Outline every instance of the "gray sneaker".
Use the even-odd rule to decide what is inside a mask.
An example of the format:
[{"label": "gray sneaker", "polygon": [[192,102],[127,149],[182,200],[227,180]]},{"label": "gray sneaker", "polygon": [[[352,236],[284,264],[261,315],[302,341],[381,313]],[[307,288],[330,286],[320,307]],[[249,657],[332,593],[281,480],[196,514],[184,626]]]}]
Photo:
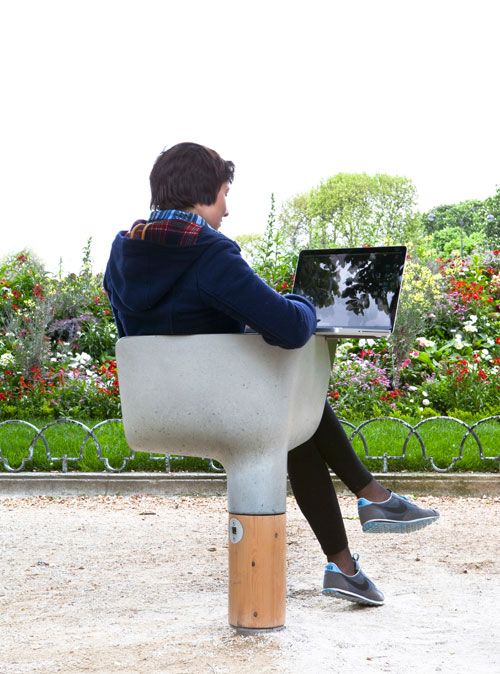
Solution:
[{"label": "gray sneaker", "polygon": [[405,497],[391,492],[390,498],[384,502],[376,503],[363,498],[358,499],[358,512],[363,531],[369,533],[409,533],[426,527],[439,518],[439,511],[432,509],[423,509],[410,501]]},{"label": "gray sneaker", "polygon": [[358,563],[359,555],[353,554],[352,556],[356,571],[355,575],[351,576],[341,572],[337,565],[331,562],[327,564],[325,570],[322,594],[343,599],[350,601],[368,605],[381,606],[384,602],[384,595],[378,590],[374,584],[363,572]]}]

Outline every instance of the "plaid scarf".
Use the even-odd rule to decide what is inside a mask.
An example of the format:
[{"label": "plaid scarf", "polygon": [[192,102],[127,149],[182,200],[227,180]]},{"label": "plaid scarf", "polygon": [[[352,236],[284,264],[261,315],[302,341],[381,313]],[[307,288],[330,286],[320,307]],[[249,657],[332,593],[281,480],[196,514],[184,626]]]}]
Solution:
[{"label": "plaid scarf", "polygon": [[194,244],[199,233],[204,226],[208,226],[205,220],[200,216],[196,214],[177,210],[164,210],[160,211],[152,211],[148,221],[142,220],[137,220],[133,225],[131,229],[125,236],[134,239],[140,239],[150,241],[164,245],[183,246]]}]

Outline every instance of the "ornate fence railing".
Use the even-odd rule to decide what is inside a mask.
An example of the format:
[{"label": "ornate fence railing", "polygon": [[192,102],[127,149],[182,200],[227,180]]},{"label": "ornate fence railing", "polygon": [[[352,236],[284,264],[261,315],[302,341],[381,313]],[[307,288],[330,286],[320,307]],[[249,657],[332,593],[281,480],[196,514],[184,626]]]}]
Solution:
[{"label": "ornate fence railing", "polygon": [[[488,423],[500,424],[500,414],[482,419],[470,425],[463,421],[452,417],[431,417],[413,425],[397,417],[377,417],[364,421],[357,426],[347,421],[341,421],[345,428],[351,430],[350,440],[354,442],[357,438],[362,444],[365,459],[382,461],[382,472],[388,472],[390,463],[391,468],[406,460],[410,441],[415,438],[424,462],[428,463],[434,471],[449,472],[463,459],[465,442],[470,438],[474,446],[473,453],[477,452],[476,458],[483,462],[497,462],[496,470],[500,471],[500,435],[495,445],[499,450],[498,456],[486,456],[479,434],[480,427]],[[109,419],[90,427],[83,423],[72,419],[60,419],[48,423],[40,428],[24,420],[7,420],[0,423],[0,463],[6,471],[15,473],[27,470],[26,466],[33,462],[35,447],[38,443],[42,443],[46,461],[53,468],[66,472],[70,469],[78,469],[78,463],[83,461],[85,452],[95,452],[95,458],[104,465],[100,472],[123,472],[135,458],[135,452],[127,447],[127,456],[121,456],[121,465],[112,466],[98,437],[99,432],[111,424],[122,426],[122,419]],[[446,466],[438,466],[431,446],[426,446],[421,430],[430,423],[443,420],[456,424],[463,433],[457,451],[452,450],[446,459],[450,463]],[[394,444],[394,453],[371,454],[366,432],[374,423],[395,424],[403,431],[400,435],[400,444]],[[71,453],[64,451],[57,457],[51,449],[47,435],[48,431],[62,424],[67,424],[80,429],[83,435],[82,439],[71,449]],[[9,463],[9,448],[4,445],[3,430],[14,424],[21,425],[25,430],[34,433],[27,447],[16,454],[15,467]],[[148,457],[166,472],[171,472],[172,462],[183,457],[172,455],[150,455]],[[223,468],[210,459],[204,459],[208,471],[224,472]],[[443,462],[442,452],[439,461]]]}]

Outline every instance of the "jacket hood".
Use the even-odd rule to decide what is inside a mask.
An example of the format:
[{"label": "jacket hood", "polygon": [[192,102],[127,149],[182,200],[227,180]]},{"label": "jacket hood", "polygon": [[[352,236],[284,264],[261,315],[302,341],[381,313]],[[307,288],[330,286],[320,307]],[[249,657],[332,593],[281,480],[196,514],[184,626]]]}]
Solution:
[{"label": "jacket hood", "polygon": [[104,289],[113,296],[113,302],[117,309],[135,313],[152,309],[170,293],[179,280],[207,249],[221,240],[230,241],[224,235],[205,226],[193,244],[181,246],[175,245],[165,245],[145,240],[131,239],[125,236],[125,231],[119,232],[112,245],[111,252],[104,278]]}]

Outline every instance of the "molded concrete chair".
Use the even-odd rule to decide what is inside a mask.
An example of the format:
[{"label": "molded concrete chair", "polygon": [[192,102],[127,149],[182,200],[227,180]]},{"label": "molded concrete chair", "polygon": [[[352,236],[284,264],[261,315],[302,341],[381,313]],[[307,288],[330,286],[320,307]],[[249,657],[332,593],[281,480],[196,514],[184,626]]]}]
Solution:
[{"label": "molded concrete chair", "polygon": [[311,437],[320,422],[325,401],[330,371],[330,362],[326,339],[315,335],[301,349],[287,350],[270,346],[257,334],[125,337],[118,341],[116,351],[124,427],[127,442],[136,451],[211,457],[222,463],[227,475],[229,522],[229,623],[240,631],[263,631],[283,627],[285,619],[285,529],[287,452]]}]

